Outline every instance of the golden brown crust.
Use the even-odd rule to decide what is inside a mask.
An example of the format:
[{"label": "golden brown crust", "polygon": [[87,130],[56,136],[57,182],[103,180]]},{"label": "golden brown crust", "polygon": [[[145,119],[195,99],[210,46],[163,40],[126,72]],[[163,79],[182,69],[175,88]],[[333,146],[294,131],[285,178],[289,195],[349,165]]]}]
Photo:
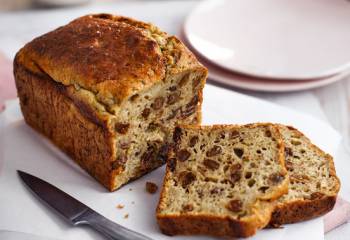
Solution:
[{"label": "golden brown crust", "polygon": [[[166,172],[164,177],[162,190],[160,194],[160,199],[156,211],[157,221],[160,228],[163,233],[169,235],[204,235],[236,237],[248,237],[254,235],[258,229],[265,227],[269,222],[276,205],[276,201],[272,201],[288,192],[289,179],[284,164],[284,144],[280,136],[277,140],[279,146],[278,159],[279,163],[283,166],[281,173],[285,178],[284,182],[281,185],[275,192],[258,200],[254,208],[254,216],[244,217],[238,220],[225,216],[219,216],[202,213],[190,213],[190,212],[175,214],[163,214],[162,211],[166,206],[166,193],[171,177],[171,163],[167,162]],[[180,127],[190,128],[197,130],[210,128],[211,129],[223,129],[228,126],[235,127],[233,126],[242,127],[241,125],[214,125],[210,126],[182,125]],[[272,126],[276,131],[277,135],[280,135],[278,128],[269,123],[256,123],[252,124],[242,125],[251,129],[260,126]],[[177,144],[175,139],[175,145]]]},{"label": "golden brown crust", "polygon": [[111,174],[113,174],[110,167],[115,158],[115,145],[114,134],[111,130],[106,119],[95,116],[88,106],[84,106],[79,102],[79,108],[76,107],[77,102],[68,97],[66,88],[62,85],[51,80],[48,76],[35,74],[31,73],[15,61],[14,68],[16,84],[20,101],[21,109],[26,123],[48,138],[56,145],[70,156],[83,168],[93,176],[107,188],[112,190]]},{"label": "golden brown crust", "polygon": [[272,215],[271,220],[268,227],[274,227],[290,223],[294,223],[309,220],[323,215],[332,210],[335,204],[336,200],[336,196],[323,196],[322,198],[313,200],[307,200],[309,199],[301,200],[297,200],[283,204],[279,204],[276,208]]},{"label": "golden brown crust", "polygon": [[[52,80],[49,76],[41,72],[33,73],[26,69],[14,59],[14,69],[16,84],[22,112],[26,123],[45,136],[66,153],[84,169],[106,187],[109,191],[113,191],[125,184],[127,182],[116,182],[115,180],[123,169],[120,168],[114,169],[113,166],[117,161],[116,137],[110,114],[97,111],[79,96],[74,94],[74,90],[72,86],[65,86]],[[143,171],[129,180],[129,182],[153,170],[163,164],[156,162],[144,166]],[[200,110],[197,114],[197,119],[200,119]],[[202,98],[201,93],[198,97]]]},{"label": "golden brown crust", "polygon": [[188,72],[203,73],[198,91],[198,105],[195,111],[196,116],[193,120],[194,125],[200,123],[200,109],[202,102],[202,89],[205,83],[207,71],[196,59],[190,51],[174,36],[169,36],[153,25],[137,21],[133,19],[107,14],[98,14],[81,17],[64,26],[35,39],[22,48],[17,54],[14,61],[14,70],[21,106],[25,120],[28,124],[46,136],[69,155],[93,176],[111,191],[163,164],[155,161],[144,165],[141,172],[136,172],[128,178],[123,177],[125,162],[122,158],[118,158],[121,149],[116,149],[116,141],[121,137],[121,133],[116,133],[115,126],[120,117],[118,113],[122,112],[121,106],[125,105],[135,93],[147,92],[151,88],[161,85],[176,74],[181,75]]},{"label": "golden brown crust", "polygon": [[175,216],[158,216],[157,220],[160,228],[163,233],[170,236],[175,235],[194,235],[209,235],[218,236],[241,237],[247,237],[251,236],[255,234],[257,229],[254,225],[247,223],[228,218],[222,218],[209,215],[202,215],[198,216],[194,215],[190,215],[184,216],[177,215]]},{"label": "golden brown crust", "polygon": [[137,92],[146,89],[165,78],[166,74],[172,74],[189,68],[198,67],[203,68],[185,46],[173,36],[169,36],[154,26],[128,18],[106,14],[98,14],[81,17],[64,26],[35,39],[24,47],[17,55],[17,61],[33,72],[37,71],[37,68],[49,75],[52,79],[65,85],[77,85],[95,93],[99,101],[110,106],[118,105],[125,99]]},{"label": "golden brown crust", "polygon": [[[318,147],[311,142],[304,134],[295,128],[291,126],[284,126],[299,136],[305,138],[309,142],[309,146],[321,156],[323,156],[328,160],[329,164],[329,170],[330,176],[334,177],[338,181],[334,189],[335,195],[328,195],[322,194],[319,196],[317,196],[313,199],[295,199],[291,201],[286,201],[278,203],[270,221],[269,226],[278,226],[290,223],[294,223],[311,219],[321,216],[327,213],[332,210],[334,206],[336,201],[337,195],[340,189],[340,181],[336,174],[335,168],[332,156],[328,155]],[[281,124],[280,127],[284,127]]]},{"label": "golden brown crust", "polygon": [[247,237],[252,236],[260,229],[266,226],[270,219],[273,210],[275,206],[275,204],[271,202],[259,202],[260,205],[256,211],[256,216],[238,220],[228,217],[218,216],[207,214],[195,214],[187,213],[182,215],[178,214],[168,215],[170,214],[164,215],[160,214],[159,203],[157,210],[157,221],[161,231],[167,235],[207,235],[225,237]]},{"label": "golden brown crust", "polygon": [[[126,23],[90,16],[84,16],[64,26],[35,39],[24,47],[20,55],[26,55],[23,64],[27,66],[30,65],[25,61],[31,61],[36,63],[45,72],[55,80],[66,85],[74,84],[75,83],[86,88],[105,95],[112,94],[119,101],[126,97],[133,88],[139,89],[150,85],[164,77],[165,71],[165,61],[158,46],[156,41],[146,36],[140,29]],[[143,82],[138,80],[143,78]]]}]

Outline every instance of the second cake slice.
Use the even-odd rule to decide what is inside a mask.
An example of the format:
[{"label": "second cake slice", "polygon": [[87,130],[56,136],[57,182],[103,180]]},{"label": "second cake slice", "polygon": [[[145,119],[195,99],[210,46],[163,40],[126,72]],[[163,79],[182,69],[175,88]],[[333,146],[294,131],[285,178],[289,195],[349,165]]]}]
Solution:
[{"label": "second cake slice", "polygon": [[284,147],[277,127],[270,124],[251,124],[242,126],[230,125],[219,125],[204,127],[189,126],[176,128],[173,135],[174,145],[169,154],[167,169],[160,200],[157,211],[157,217],[160,228],[166,234],[172,235],[181,234],[189,235],[198,234],[221,236],[245,237],[253,235],[257,230],[266,226],[269,221],[275,205],[274,200],[288,191],[288,178],[283,159]]},{"label": "second cake slice", "polygon": [[326,153],[316,146],[312,144],[310,140],[298,130],[290,126],[279,125],[279,130],[285,143],[285,162],[286,168],[290,177],[289,192],[279,199],[277,207],[272,215],[270,226],[277,226],[288,223],[293,223],[308,220],[323,215],[332,210],[336,202],[337,195],[340,189],[340,182],[336,174],[332,156]]}]

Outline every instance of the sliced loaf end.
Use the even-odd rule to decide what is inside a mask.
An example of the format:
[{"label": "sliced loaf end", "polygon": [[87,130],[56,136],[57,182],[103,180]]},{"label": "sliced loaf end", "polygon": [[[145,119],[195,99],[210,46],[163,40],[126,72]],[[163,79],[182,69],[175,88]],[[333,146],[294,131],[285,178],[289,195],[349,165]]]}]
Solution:
[{"label": "sliced loaf end", "polygon": [[285,143],[285,163],[290,179],[289,192],[280,198],[271,220],[270,225],[277,226],[288,223],[293,223],[311,219],[322,215],[332,210],[336,201],[337,194],[340,188],[340,182],[336,174],[332,156],[326,153],[316,146],[305,136],[295,128],[288,126],[279,125],[280,132]]},{"label": "sliced loaf end", "polygon": [[160,200],[157,210],[157,217],[160,228],[165,234],[172,235],[182,234],[186,235],[199,234],[219,236],[245,237],[253,235],[259,229],[264,227],[269,221],[275,206],[276,199],[288,191],[288,179],[287,172],[284,166],[284,146],[277,127],[270,124],[251,124],[242,126],[232,125],[198,126],[182,126],[175,129],[173,137],[174,145],[169,153],[166,173]]}]

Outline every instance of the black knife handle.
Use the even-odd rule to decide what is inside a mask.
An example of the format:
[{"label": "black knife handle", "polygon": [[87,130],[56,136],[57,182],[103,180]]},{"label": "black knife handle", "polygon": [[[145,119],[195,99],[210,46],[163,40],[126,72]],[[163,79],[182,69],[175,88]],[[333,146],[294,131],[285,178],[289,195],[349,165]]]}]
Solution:
[{"label": "black knife handle", "polygon": [[114,240],[152,240],[152,239],[143,235],[128,229],[122,226],[111,221],[99,214],[91,210],[92,211],[88,211],[76,220],[76,224],[86,224],[88,225],[95,230],[99,232],[105,236],[109,239]]}]

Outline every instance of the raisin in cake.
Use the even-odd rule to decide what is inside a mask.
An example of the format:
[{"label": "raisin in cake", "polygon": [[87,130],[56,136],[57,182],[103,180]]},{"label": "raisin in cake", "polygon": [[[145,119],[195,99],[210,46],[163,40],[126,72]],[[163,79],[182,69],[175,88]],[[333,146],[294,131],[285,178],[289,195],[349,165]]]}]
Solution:
[{"label": "raisin in cake", "polygon": [[189,124],[199,124],[201,116],[202,91],[208,71],[198,62],[194,56],[176,37],[167,35],[154,26],[128,18],[106,14],[98,14],[81,17],[64,26],[35,39],[26,45],[18,52],[14,61],[14,73],[21,107],[26,123],[50,139],[60,148],[67,153],[83,168],[110,190],[114,190],[126,183],[164,164],[166,149],[162,148],[162,144],[173,130],[174,123]]},{"label": "raisin in cake", "polygon": [[330,211],[334,206],[340,186],[340,182],[336,175],[332,157],[324,152],[316,146],[311,143],[309,139],[296,129],[292,127],[279,125],[280,132],[285,143],[285,163],[290,179],[289,192],[280,198],[278,205],[272,216],[271,225],[279,225],[287,223],[292,223],[310,219],[324,214]]},{"label": "raisin in cake", "polygon": [[284,147],[277,127],[270,124],[253,124],[241,126],[231,125],[197,126],[187,126],[177,127],[174,132],[174,145],[169,152],[167,168],[157,212],[158,223],[163,233],[170,235],[185,234],[183,235],[201,234],[219,236],[244,237],[251,236],[259,229],[267,225],[275,206],[275,200],[288,191],[288,179],[287,172],[284,166]]}]

